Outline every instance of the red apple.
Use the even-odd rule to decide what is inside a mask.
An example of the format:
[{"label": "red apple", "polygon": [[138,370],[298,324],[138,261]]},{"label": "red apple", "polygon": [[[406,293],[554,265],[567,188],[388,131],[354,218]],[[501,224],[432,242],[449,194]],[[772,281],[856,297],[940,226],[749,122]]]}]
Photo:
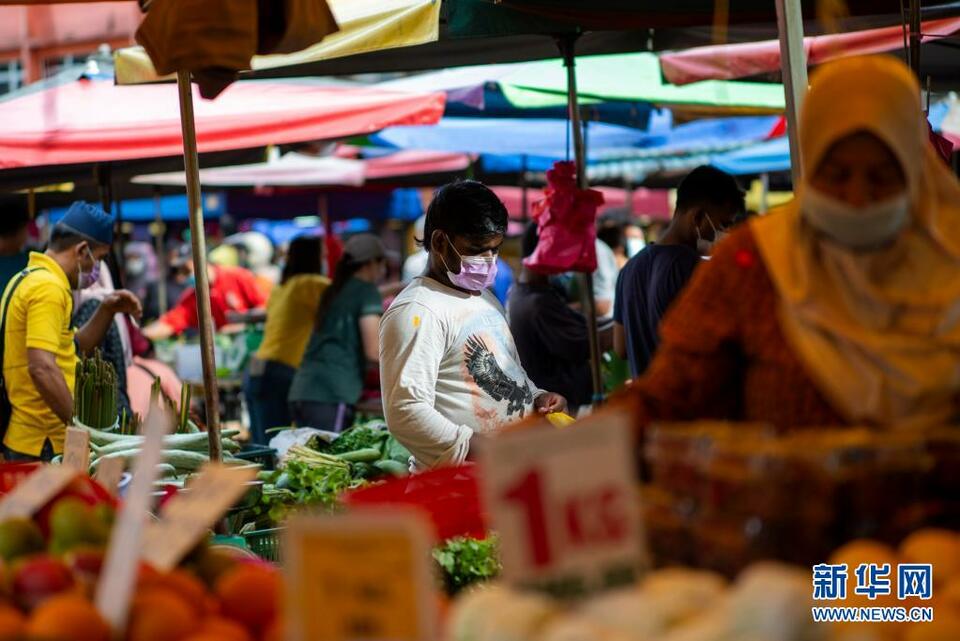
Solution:
[{"label": "red apple", "polygon": [[21,607],[28,610],[32,609],[48,598],[74,587],[75,581],[67,565],[61,560],[45,555],[37,555],[23,560],[15,566],[11,585],[14,597]]}]

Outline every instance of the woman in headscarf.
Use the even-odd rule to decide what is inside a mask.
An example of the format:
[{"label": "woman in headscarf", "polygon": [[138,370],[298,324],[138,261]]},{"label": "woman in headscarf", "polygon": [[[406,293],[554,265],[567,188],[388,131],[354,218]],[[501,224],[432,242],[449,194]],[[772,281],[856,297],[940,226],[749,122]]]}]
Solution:
[{"label": "woman in headscarf", "polygon": [[158,287],[159,278],[157,257],[154,249],[148,242],[133,241],[126,244],[124,248],[124,259],[125,285],[143,302],[143,319],[156,319],[161,313],[159,304]]},{"label": "woman in headscarf", "polygon": [[[117,314],[99,347],[103,358],[112,365],[116,375],[118,391],[118,414],[125,410],[130,416],[131,408],[127,392],[126,371],[133,361],[131,339],[125,315]],[[75,292],[75,298],[73,322],[75,327],[81,327],[94,316],[102,301],[115,290],[110,271],[106,263],[101,261],[98,280],[88,287]]]},{"label": "woman in headscarf", "polygon": [[960,396],[960,184],[930,146],[917,81],[905,65],[890,56],[848,58],[822,67],[814,76],[804,104],[799,130],[803,175],[795,201],[734,231],[693,279],[661,324],[662,344],[650,368],[635,387],[645,421],[715,418],[768,422],[783,427],[854,424],[902,428],[922,428],[955,420]]}]

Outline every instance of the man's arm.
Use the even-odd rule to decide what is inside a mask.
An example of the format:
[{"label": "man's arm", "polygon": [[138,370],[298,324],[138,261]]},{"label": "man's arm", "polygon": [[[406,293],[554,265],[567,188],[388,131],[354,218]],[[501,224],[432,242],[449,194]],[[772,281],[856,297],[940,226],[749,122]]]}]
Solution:
[{"label": "man's arm", "polygon": [[183,295],[175,306],[143,330],[144,336],[152,341],[163,340],[179,334],[186,330],[197,322],[197,310],[195,289],[190,289]]},{"label": "man's arm", "polygon": [[129,314],[137,318],[141,315],[142,309],[139,300],[131,292],[120,290],[110,294],[105,297],[90,320],[81,328],[77,330],[75,337],[79,351],[85,354],[92,352],[95,348],[101,344],[114,318],[117,313]]},{"label": "man's arm", "polygon": [[34,385],[45,402],[57,416],[66,424],[72,423],[74,405],[71,391],[69,390],[62,372],[57,364],[55,354],[42,349],[28,348],[27,352],[28,364],[28,372]]},{"label": "man's arm", "polygon": [[359,320],[359,324],[362,346],[366,361],[375,364],[379,361],[380,356],[379,347],[379,337],[380,315],[364,315]]}]

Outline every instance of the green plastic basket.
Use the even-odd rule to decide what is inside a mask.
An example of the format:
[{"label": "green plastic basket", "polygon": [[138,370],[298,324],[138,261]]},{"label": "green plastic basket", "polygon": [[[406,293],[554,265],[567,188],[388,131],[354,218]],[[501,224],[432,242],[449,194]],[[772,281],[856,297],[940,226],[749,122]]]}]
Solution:
[{"label": "green plastic basket", "polygon": [[243,536],[249,549],[262,559],[273,562],[280,562],[280,542],[284,528],[274,528],[272,529],[256,530],[243,533]]}]

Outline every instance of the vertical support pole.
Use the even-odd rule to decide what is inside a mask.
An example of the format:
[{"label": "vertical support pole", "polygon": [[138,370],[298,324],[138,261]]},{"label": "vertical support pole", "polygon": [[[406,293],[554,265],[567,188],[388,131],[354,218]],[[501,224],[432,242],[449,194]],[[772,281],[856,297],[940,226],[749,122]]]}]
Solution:
[{"label": "vertical support pole", "polygon": [[[575,37],[568,37],[560,41],[560,47],[567,73],[568,106],[571,124],[579,188],[584,189],[588,188],[586,169],[586,151],[581,122],[578,100],[575,61]],[[593,403],[596,408],[603,400],[603,385],[601,370],[596,304],[592,274],[581,274],[585,297],[584,301],[588,328],[591,363],[591,371],[594,395]]]},{"label": "vertical support pole", "polygon": [[759,205],[758,209],[758,213],[763,215],[769,212],[769,201],[770,177],[768,173],[763,173],[760,177],[760,182],[761,188]]},{"label": "vertical support pole", "polygon": [[521,154],[521,161],[520,180],[521,188],[521,220],[526,224],[529,220],[529,210],[528,187],[529,187],[527,178],[528,164],[528,156],[525,154]]},{"label": "vertical support pole", "polygon": [[808,86],[806,59],[803,38],[804,38],[801,0],[775,0],[780,44],[782,73],[786,102],[786,115],[790,147],[793,182],[795,187],[799,185],[802,177],[802,170],[798,134],[798,122],[803,100]]},{"label": "vertical support pole", "polygon": [[191,80],[189,71],[179,71],[177,75],[184,151],[184,157],[194,269],[199,331],[201,343],[201,355],[210,460],[221,461],[220,419],[219,414],[219,393],[216,372],[213,323],[210,299],[210,291],[206,257],[205,234],[199,176],[199,170]]},{"label": "vertical support pole", "polygon": [[921,0],[910,0],[909,7],[910,12],[909,19],[909,37],[910,43],[909,56],[911,69],[919,80],[921,77],[921,45],[922,41],[921,24]]}]

